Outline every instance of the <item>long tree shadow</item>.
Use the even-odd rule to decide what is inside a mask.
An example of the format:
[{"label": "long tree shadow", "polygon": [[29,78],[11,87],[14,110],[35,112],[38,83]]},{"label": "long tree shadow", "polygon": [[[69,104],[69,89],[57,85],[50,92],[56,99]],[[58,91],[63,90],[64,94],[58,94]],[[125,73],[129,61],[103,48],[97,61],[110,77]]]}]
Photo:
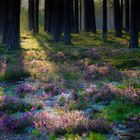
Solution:
[{"label": "long tree shadow", "polygon": [[6,56],[6,68],[4,78],[5,81],[11,82],[15,82],[21,80],[22,80],[30,75],[29,74],[28,71],[27,73],[24,67],[24,55],[22,49],[18,49],[20,50],[16,50],[12,52],[5,54]]}]

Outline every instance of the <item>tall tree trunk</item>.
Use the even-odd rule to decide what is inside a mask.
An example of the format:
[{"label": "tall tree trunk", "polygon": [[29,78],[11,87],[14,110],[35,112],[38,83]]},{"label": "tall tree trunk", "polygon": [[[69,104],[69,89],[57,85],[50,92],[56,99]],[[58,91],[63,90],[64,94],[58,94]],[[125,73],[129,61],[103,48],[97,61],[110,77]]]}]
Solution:
[{"label": "tall tree trunk", "polygon": [[9,23],[7,35],[7,39],[6,43],[8,50],[10,50],[15,49],[20,47],[20,0],[14,0],[14,3],[13,0],[9,0]]},{"label": "tall tree trunk", "polygon": [[64,0],[64,42],[66,45],[71,44],[71,25],[72,21],[70,20],[72,20],[71,15],[72,11],[71,13],[72,9],[72,5],[69,3],[72,3],[72,0]]},{"label": "tall tree trunk", "polygon": [[3,38],[2,43],[6,44],[7,42],[7,37],[8,33],[7,35],[9,23],[9,0],[4,0],[3,3],[3,7],[4,7],[3,11],[4,17],[4,22],[3,33],[3,37],[2,40]]},{"label": "tall tree trunk", "polygon": [[64,7],[62,7],[63,3],[63,0],[54,0],[54,11],[53,20],[54,18],[53,23],[53,27],[54,25],[53,30],[54,28],[53,32],[54,38],[54,42],[59,42],[61,37],[62,31],[62,10],[60,10]]},{"label": "tall tree trunk", "polygon": [[52,9],[53,1],[51,0],[45,0],[45,6],[44,19],[44,31],[50,33],[51,33],[51,25],[52,21],[51,23],[52,19],[52,13],[53,7]]},{"label": "tall tree trunk", "polygon": [[78,0],[74,0],[74,33],[79,33],[79,17],[78,4]]},{"label": "tall tree trunk", "polygon": [[0,42],[4,41],[3,40],[4,30],[4,1],[2,0],[0,0],[0,18],[1,16],[0,21]]},{"label": "tall tree trunk", "polygon": [[107,0],[103,0],[103,39],[105,39],[106,41],[107,37]]},{"label": "tall tree trunk", "polygon": [[94,0],[85,0],[85,29],[87,32],[92,31],[90,32],[96,33],[96,26],[95,11],[95,5]]},{"label": "tall tree trunk", "polygon": [[50,0],[45,0],[45,4],[44,13],[44,31],[47,32],[48,31],[48,27],[49,13],[49,4]]},{"label": "tall tree trunk", "polygon": [[33,33],[35,34],[39,33],[39,0],[34,0],[34,24]]},{"label": "tall tree trunk", "polygon": [[121,11],[120,0],[114,0],[114,25],[115,27],[116,37],[121,37],[122,35],[122,30],[121,17]]},{"label": "tall tree trunk", "polygon": [[33,31],[34,25],[34,0],[29,0],[28,11],[28,29],[29,31]]},{"label": "tall tree trunk", "polygon": [[123,30],[124,17],[124,10],[123,12],[124,8],[124,3],[123,2],[125,1],[121,0],[121,27]]},{"label": "tall tree trunk", "polygon": [[138,22],[139,16],[139,0],[132,0],[131,3],[131,23],[130,38],[130,48],[129,46],[130,49],[137,48],[138,48],[138,26],[139,20]]},{"label": "tall tree trunk", "polygon": [[85,0],[80,0],[80,19],[81,25],[80,23],[81,27],[81,30],[84,31],[85,29]]},{"label": "tall tree trunk", "polygon": [[128,32],[129,32],[130,26],[130,14],[129,9],[130,11],[130,5],[129,7],[130,3],[130,0],[125,0],[125,31]]}]

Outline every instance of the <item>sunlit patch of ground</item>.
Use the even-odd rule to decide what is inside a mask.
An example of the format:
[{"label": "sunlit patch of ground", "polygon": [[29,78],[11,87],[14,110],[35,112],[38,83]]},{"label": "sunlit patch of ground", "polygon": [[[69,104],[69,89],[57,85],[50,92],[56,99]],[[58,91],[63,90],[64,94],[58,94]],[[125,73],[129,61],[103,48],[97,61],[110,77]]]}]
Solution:
[{"label": "sunlit patch of ground", "polygon": [[[32,138],[42,136],[42,129],[47,128],[48,120],[37,120],[34,117],[38,114],[50,115],[48,119],[52,124],[49,130],[60,130],[65,134],[62,136],[63,139],[72,138],[80,139],[81,137],[86,138],[96,139],[96,138],[105,140],[107,138],[111,136],[107,134],[108,130],[112,134],[116,133],[116,129],[121,129],[114,125],[114,131],[112,132],[109,125],[119,120],[118,125],[128,125],[126,124],[121,124],[125,122],[126,118],[132,115],[138,117],[140,112],[139,106],[140,72],[140,49],[128,50],[129,37],[125,34],[122,39],[116,38],[112,32],[108,36],[108,41],[102,41],[102,36],[99,31],[97,35],[90,33],[80,33],[80,35],[73,35],[72,38],[73,41],[71,45],[66,46],[61,42],[56,44],[52,42],[52,38],[50,35],[43,33],[34,36],[30,33],[21,33],[21,49],[8,53],[3,45],[1,46],[0,63],[0,98],[5,100],[6,102],[0,100],[0,123],[8,119],[9,120],[14,117],[16,122],[18,118],[18,126],[10,127],[12,122],[8,121],[6,128],[14,130],[14,132],[18,130],[28,132]],[[67,118],[80,116],[81,120],[86,116],[89,120],[85,120],[83,124],[73,126],[66,128],[75,122],[59,116],[60,113],[64,113],[64,116],[68,116]],[[95,125],[100,131],[92,133],[88,132],[83,133],[83,125],[93,130]],[[53,138],[59,137],[60,133],[58,134],[49,134],[51,135],[46,137]],[[73,132],[72,128],[78,133],[77,135],[71,134],[66,134],[65,133]],[[94,123],[93,127],[89,127],[89,123],[92,120],[90,124]],[[32,123],[36,120],[36,128]],[[9,115],[4,117],[3,112],[7,114]],[[28,125],[21,123],[25,121]],[[63,127],[66,129],[59,129],[59,127]],[[13,112],[8,111],[8,109],[13,110]],[[55,119],[52,118],[56,115]]]}]

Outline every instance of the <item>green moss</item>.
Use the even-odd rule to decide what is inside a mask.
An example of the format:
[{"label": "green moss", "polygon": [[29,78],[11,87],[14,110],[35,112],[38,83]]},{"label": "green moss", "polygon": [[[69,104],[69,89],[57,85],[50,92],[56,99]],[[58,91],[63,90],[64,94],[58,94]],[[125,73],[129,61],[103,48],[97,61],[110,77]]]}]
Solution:
[{"label": "green moss", "polygon": [[127,116],[128,117],[130,115],[132,115],[140,113],[140,108],[139,106],[127,104],[123,102],[119,101],[113,101],[106,109],[102,110],[102,113],[97,114],[100,115],[102,117],[107,117],[109,121],[113,122],[116,121],[124,122]]},{"label": "green moss", "polygon": [[87,139],[92,140],[107,140],[106,136],[102,134],[98,133],[92,133],[91,131],[89,138]]},{"label": "green moss", "polygon": [[3,96],[4,94],[4,90],[1,86],[0,88],[0,96]]}]

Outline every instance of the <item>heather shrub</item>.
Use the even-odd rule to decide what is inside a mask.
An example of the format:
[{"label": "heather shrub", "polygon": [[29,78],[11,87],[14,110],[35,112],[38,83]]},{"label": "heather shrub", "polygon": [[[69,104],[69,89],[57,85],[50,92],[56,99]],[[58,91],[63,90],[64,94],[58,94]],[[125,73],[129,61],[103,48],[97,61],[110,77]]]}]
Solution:
[{"label": "heather shrub", "polygon": [[103,101],[104,102],[108,102],[109,103],[117,97],[119,96],[118,92],[119,94],[119,89],[114,86],[110,84],[106,84],[108,85],[105,85],[100,89],[97,91],[94,97],[94,101],[97,102]]},{"label": "heather shrub", "polygon": [[31,93],[29,94],[34,94],[35,91],[39,88],[38,84],[33,85],[29,83],[24,83],[17,85],[13,92],[17,95],[19,96],[17,97],[25,97],[26,94]]},{"label": "heather shrub", "polygon": [[63,91],[64,90],[60,88],[54,83],[47,83],[49,84],[44,84],[42,87],[42,88],[46,93],[50,93],[50,95],[55,96],[61,94]]},{"label": "heather shrub", "polygon": [[24,112],[29,111],[32,107],[32,105],[21,100],[15,97],[1,96],[0,97],[0,111],[6,112],[6,113],[10,114],[18,112]]},{"label": "heather shrub", "polygon": [[99,60],[101,56],[98,54],[98,49],[94,48],[90,48],[92,49],[89,49],[86,53],[90,58],[95,60]]},{"label": "heather shrub", "polygon": [[33,115],[32,112],[27,112],[25,113],[24,113],[18,116],[10,116],[5,114],[2,116],[0,116],[0,130],[2,129],[9,132],[22,132],[24,131],[26,127],[32,126],[33,119]]},{"label": "heather shrub", "polygon": [[134,104],[138,104],[139,106],[140,102],[140,88],[128,87],[127,88],[120,90],[120,96],[124,101],[125,99],[125,102]]},{"label": "heather shrub", "polygon": [[113,67],[109,66],[103,66],[93,65],[89,65],[85,68],[84,73],[84,75],[85,79],[90,80],[99,80],[106,79],[106,78],[112,81],[112,80],[117,81],[123,80],[122,79],[122,75],[118,70]]},{"label": "heather shrub", "polygon": [[34,122],[35,128],[40,130],[44,130],[49,133],[52,132],[54,132],[58,134],[63,134],[68,132],[69,133],[77,133],[81,134],[86,131],[88,132],[92,130],[97,132],[99,131],[104,133],[109,131],[111,126],[109,124],[106,119],[99,119],[99,118],[96,120],[90,120],[84,117],[82,113],[83,112],[76,111],[72,111],[74,112],[69,112],[63,113],[57,116],[58,115],[54,116],[49,115],[49,113],[45,112],[43,112],[39,114],[36,116],[34,117],[36,118]]}]

